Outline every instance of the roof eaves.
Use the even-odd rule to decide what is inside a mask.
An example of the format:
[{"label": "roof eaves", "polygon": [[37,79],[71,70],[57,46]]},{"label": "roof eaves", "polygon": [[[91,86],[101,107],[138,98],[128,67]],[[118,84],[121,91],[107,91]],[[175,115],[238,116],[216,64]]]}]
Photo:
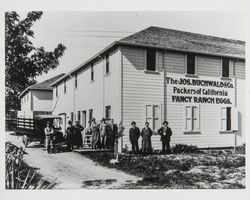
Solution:
[{"label": "roof eaves", "polygon": [[184,50],[172,48],[168,48],[168,47],[165,48],[161,46],[155,45],[151,45],[141,44],[130,42],[122,41],[117,42],[121,45],[125,45],[141,47],[153,48],[165,50],[170,50],[174,51],[190,53],[194,53],[204,55],[208,55],[220,57],[226,57],[230,58],[241,59],[245,60],[245,57],[243,56],[237,56],[221,54],[217,54],[213,53],[197,51],[188,50]]},{"label": "roof eaves", "polygon": [[112,43],[100,51],[89,59],[78,66],[69,72],[64,76],[57,80],[51,84],[49,85],[52,87],[56,84],[60,82],[66,78],[72,75],[73,73],[78,71],[85,67],[87,65],[94,60],[99,57],[103,54],[107,52],[107,51],[115,46],[120,42],[118,41],[116,41]]}]

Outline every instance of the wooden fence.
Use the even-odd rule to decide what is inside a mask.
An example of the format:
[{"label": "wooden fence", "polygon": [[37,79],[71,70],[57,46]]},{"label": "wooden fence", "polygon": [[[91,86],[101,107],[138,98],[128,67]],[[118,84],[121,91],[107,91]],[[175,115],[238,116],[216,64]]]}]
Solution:
[{"label": "wooden fence", "polygon": [[17,128],[30,129],[34,129],[34,119],[30,118],[17,118]]}]

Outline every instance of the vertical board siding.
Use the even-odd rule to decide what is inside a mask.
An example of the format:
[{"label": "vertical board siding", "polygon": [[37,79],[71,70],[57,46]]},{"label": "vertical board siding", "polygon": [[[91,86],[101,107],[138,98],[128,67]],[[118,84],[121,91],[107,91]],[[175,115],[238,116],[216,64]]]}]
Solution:
[{"label": "vertical board siding", "polygon": [[[124,148],[126,144],[130,148],[131,148],[129,140],[129,130],[132,121],[136,121],[137,125],[141,130],[144,126],[145,120],[144,113],[145,115],[145,104],[149,103],[156,104],[163,104],[163,87],[162,72],[159,72],[159,74],[149,74],[144,72],[145,68],[145,50],[141,49],[123,47],[121,51],[122,51],[123,70],[122,74],[123,84],[123,121],[125,128],[123,140]],[[162,54],[157,53],[156,62],[159,71],[162,71],[162,58]],[[159,136],[152,136],[152,143],[153,147],[160,146]],[[141,145],[141,139],[138,144]],[[149,125],[152,126],[152,124]]]}]

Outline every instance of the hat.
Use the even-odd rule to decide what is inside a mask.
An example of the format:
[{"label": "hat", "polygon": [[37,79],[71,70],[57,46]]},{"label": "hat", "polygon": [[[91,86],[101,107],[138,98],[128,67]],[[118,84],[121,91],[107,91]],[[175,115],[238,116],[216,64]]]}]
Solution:
[{"label": "hat", "polygon": [[96,121],[96,119],[94,118],[92,118],[92,121]]},{"label": "hat", "polygon": [[168,121],[164,121],[163,124],[164,126],[165,122],[168,126]]},{"label": "hat", "polygon": [[135,124],[136,126],[136,122],[134,121],[132,121],[131,125]]},{"label": "hat", "polygon": [[72,124],[72,120],[71,122],[69,119],[68,124]]}]

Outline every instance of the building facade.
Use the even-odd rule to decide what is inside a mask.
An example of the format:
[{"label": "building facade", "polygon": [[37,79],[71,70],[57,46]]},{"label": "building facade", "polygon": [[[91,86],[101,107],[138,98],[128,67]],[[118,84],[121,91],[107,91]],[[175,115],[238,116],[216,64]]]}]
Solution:
[{"label": "building facade", "polygon": [[68,120],[79,120],[84,127],[87,121],[94,117],[99,121],[102,117],[114,119],[116,123],[122,121],[125,127],[124,135],[120,142],[121,148],[130,148],[129,136],[128,132],[132,121],[136,121],[138,127],[142,129],[147,120],[155,133],[152,137],[152,145],[154,149],[161,149],[160,136],[156,133],[164,120],[168,121],[173,133],[170,144],[191,144],[200,147],[224,147],[237,145],[245,143],[245,42],[232,40],[155,27],[150,27],[112,44],[104,49],[81,65],[53,83],[53,114],[62,115],[64,130]]},{"label": "building facade", "polygon": [[59,75],[54,77],[37,84],[31,86],[25,89],[19,96],[21,103],[21,109],[18,113],[18,117],[21,118],[32,118],[36,115],[47,114],[52,114],[53,106],[52,108],[53,102],[53,89],[54,88],[50,87],[50,84],[63,76],[65,74],[61,74]]}]

